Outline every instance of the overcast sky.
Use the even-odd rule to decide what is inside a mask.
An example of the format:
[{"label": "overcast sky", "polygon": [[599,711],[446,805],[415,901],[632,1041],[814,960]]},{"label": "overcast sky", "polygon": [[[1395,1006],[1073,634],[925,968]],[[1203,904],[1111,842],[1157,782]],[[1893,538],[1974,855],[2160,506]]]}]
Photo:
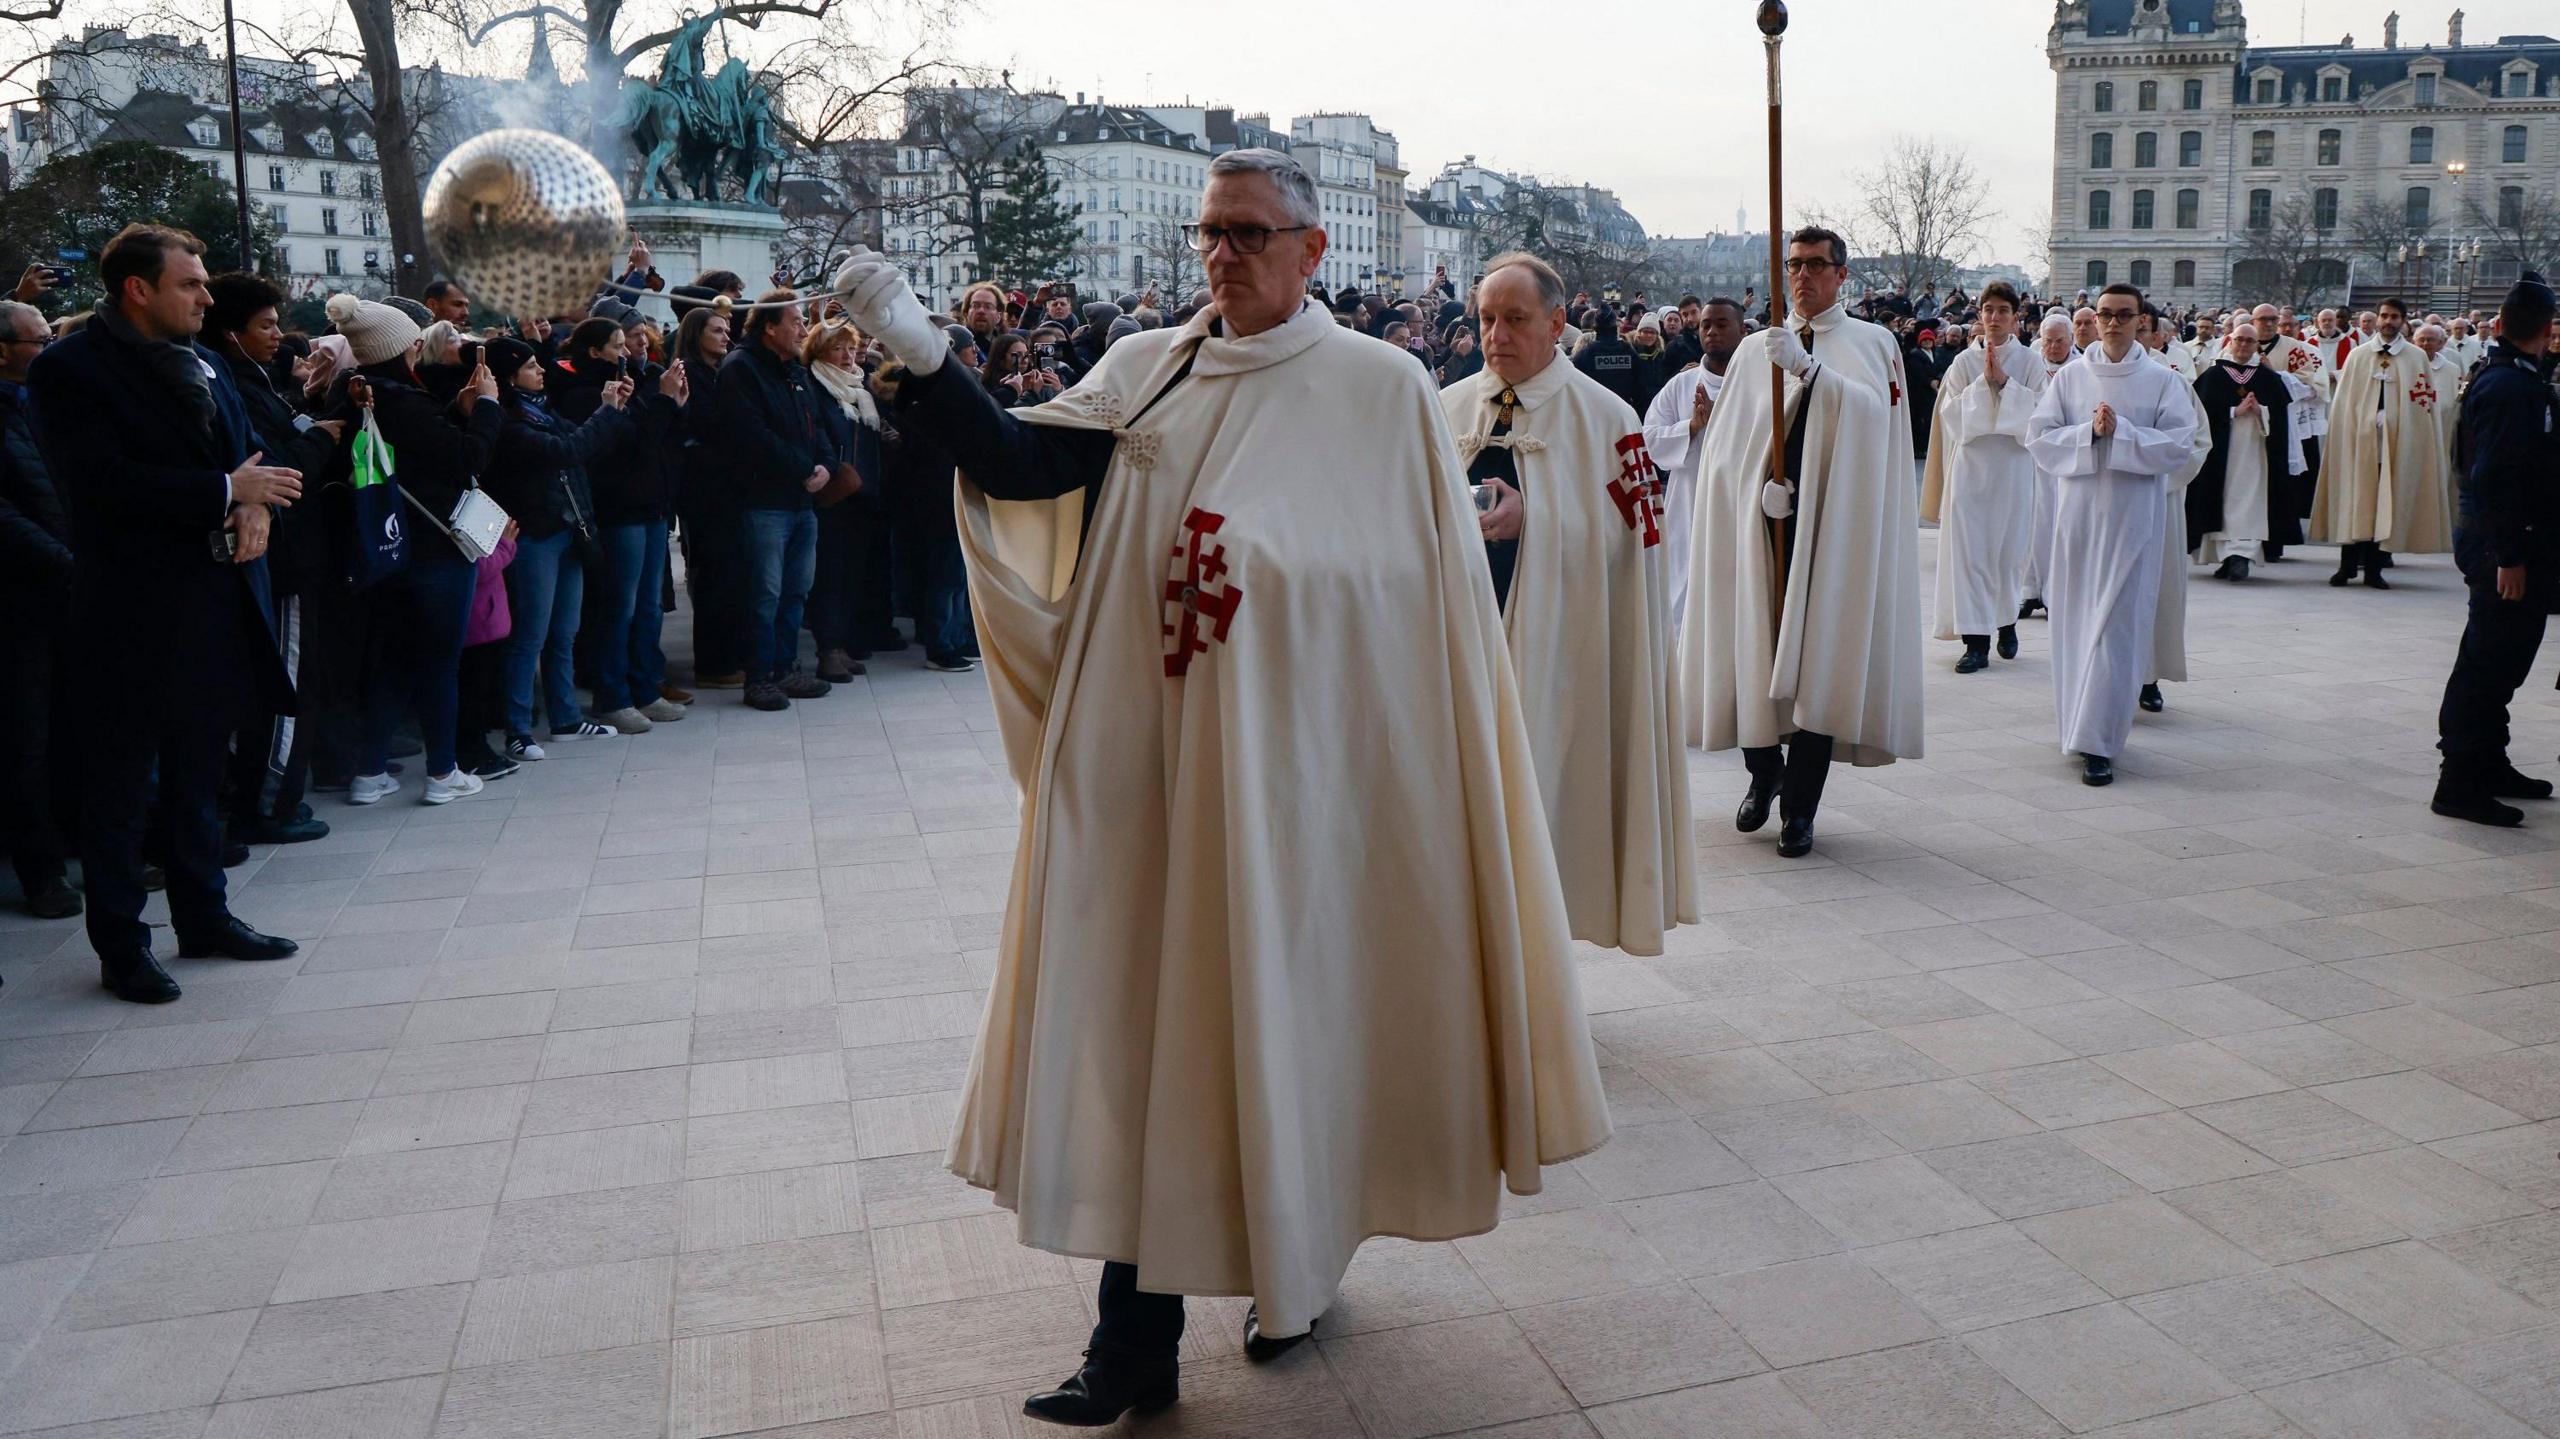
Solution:
[{"label": "overcast sky", "polygon": [[[1416,185],[1469,152],[1488,166],[1610,186],[1653,235],[1687,235],[1767,224],[1764,67],[1752,0],[1481,0],[1459,5],[1385,5],[1376,0],[976,0],[949,49],[955,61],[1012,70],[1015,83],[1129,103],[1212,103],[1287,117],[1316,110],[1365,110],[1396,135]],[[2050,209],[2054,79],[2044,51],[2053,0],[1790,0],[1793,20],[1785,47],[1788,208],[1846,208],[1853,176],[1897,132],[1965,146],[1991,185],[1994,257],[2031,264]],[[2404,45],[2443,41],[2453,0],[2247,0],[2255,40],[2262,45],[2334,42],[2347,33],[2378,46],[2386,13],[2402,10]],[[2560,0],[2467,0],[2467,37],[2475,43],[2516,32],[2560,33]],[[492,65],[521,66],[524,27],[489,47]],[[241,0],[244,17],[296,11],[306,0]],[[690,6],[683,0],[633,0],[633,16]],[[561,60],[577,63],[569,46],[554,39]]]}]

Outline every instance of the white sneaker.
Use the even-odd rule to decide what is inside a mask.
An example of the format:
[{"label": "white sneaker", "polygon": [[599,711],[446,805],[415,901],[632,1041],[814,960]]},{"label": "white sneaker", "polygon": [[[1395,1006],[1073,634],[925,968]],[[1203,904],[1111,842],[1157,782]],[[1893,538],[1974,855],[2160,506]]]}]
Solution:
[{"label": "white sneaker", "polygon": [[652,727],[651,719],[637,708],[626,707],[596,715],[594,721],[620,734],[631,735],[648,733]]},{"label": "white sneaker", "polygon": [[428,777],[421,802],[428,805],[441,805],[456,799],[480,794],[485,789],[485,782],[474,773],[458,768],[443,777]]},{"label": "white sneaker", "polygon": [[576,741],[614,736],[618,733],[614,728],[591,719],[584,719],[568,729],[554,727],[549,734],[554,743]]},{"label": "white sneaker", "polygon": [[506,742],[506,753],[509,758],[521,761],[542,761],[546,756],[541,744],[526,736],[512,736]]},{"label": "white sneaker", "polygon": [[397,778],[385,773],[371,776],[359,775],[351,778],[348,790],[348,804],[360,806],[372,805],[400,790],[401,784]]}]

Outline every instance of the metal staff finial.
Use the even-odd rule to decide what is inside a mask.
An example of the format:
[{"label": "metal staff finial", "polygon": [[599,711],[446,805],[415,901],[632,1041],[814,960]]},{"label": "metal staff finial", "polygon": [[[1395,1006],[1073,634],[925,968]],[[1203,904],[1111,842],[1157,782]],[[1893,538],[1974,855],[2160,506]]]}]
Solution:
[{"label": "metal staff finial", "polygon": [[1756,23],[1762,34],[1773,41],[1782,36],[1788,26],[1789,12],[1784,0],[1763,0],[1757,9]]}]

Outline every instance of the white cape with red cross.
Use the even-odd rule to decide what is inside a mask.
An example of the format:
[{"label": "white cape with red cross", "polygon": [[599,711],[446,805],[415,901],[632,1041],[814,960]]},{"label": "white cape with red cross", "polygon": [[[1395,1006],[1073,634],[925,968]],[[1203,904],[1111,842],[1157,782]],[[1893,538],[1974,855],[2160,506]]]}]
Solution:
[{"label": "white cape with red cross", "polygon": [[[1508,435],[1520,484],[1525,517],[1503,622],[1574,935],[1585,942],[1641,955],[1662,954],[1665,930],[1699,919],[1687,770],[1670,649],[1662,476],[1650,458],[1637,415],[1617,396],[1560,357],[1511,391],[1518,403]],[[1483,447],[1505,384],[1488,368],[1443,390],[1441,400],[1463,458]]]},{"label": "white cape with red cross", "polygon": [[1018,415],[1036,424],[1113,432],[1119,441],[1081,537],[1085,495],[1022,505],[956,487],[975,614],[1009,766],[1023,793],[1022,825],[992,990],[948,1161],[1016,1214],[1023,1242],[1062,1254],[1134,1263],[1142,1291],[1255,1295],[1266,1335],[1301,1334],[1331,1303],[1356,1246],[1375,1234],[1439,1240],[1492,1229],[1504,1190],[1536,1192],[1541,1168],[1602,1144],[1609,1130],[1533,763],[1464,475],[1429,381],[1407,354],[1346,331],[1316,308],[1240,341],[1209,334],[1207,319],[1122,339],[1073,391]]}]

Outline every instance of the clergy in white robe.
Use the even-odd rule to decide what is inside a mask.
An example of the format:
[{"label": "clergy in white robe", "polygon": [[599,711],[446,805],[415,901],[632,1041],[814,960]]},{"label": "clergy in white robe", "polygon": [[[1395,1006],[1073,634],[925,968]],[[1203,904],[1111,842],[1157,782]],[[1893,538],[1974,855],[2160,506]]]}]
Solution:
[{"label": "clergy in white robe", "polygon": [[2405,313],[2395,301],[2384,301],[2377,338],[2354,349],[2339,373],[2312,513],[2311,541],[2341,546],[2340,566],[2329,582],[2342,587],[2361,569],[2368,587],[2389,589],[2381,573],[2393,553],[2444,553],[2451,548],[2452,511],[2448,446],[2438,411],[2456,397],[2439,389],[2432,360],[2404,335]]},{"label": "clergy in white robe", "polygon": [[2416,336],[2418,347],[2429,356],[2432,382],[2438,396],[2435,413],[2443,439],[2448,476],[2453,475],[2452,465],[2460,419],[2460,404],[2468,370],[2457,361],[2451,347],[2448,332],[2440,325],[2430,324],[2421,327]]},{"label": "clergy in white robe", "polygon": [[2293,451],[2288,430],[2293,394],[2283,375],[2257,363],[2256,335],[2245,330],[2235,335],[2223,358],[2193,384],[2203,405],[2210,436],[2208,457],[2187,495],[2182,525],[2185,546],[2194,564],[2217,564],[2215,578],[2245,581],[2262,546],[2299,543],[2300,534],[2291,495]]},{"label": "clergy in white robe", "polygon": [[2048,384],[2034,418],[2030,448],[2057,480],[2056,533],[2048,574],[2057,723],[2063,750],[2083,757],[2085,783],[2108,784],[2131,727],[2143,678],[2153,661],[2165,489],[2190,456],[2196,414],[2176,376],[2139,346],[2135,334],[2143,300],[2130,286],[2111,286],[2099,298],[2102,343]]},{"label": "clergy in white robe", "polygon": [[2023,442],[2046,374],[2038,358],[2015,338],[2016,295],[2004,282],[1992,282],[1978,301],[1984,338],[1958,353],[1940,380],[1935,435],[1923,482],[1922,515],[1939,523],[1935,615],[1937,639],[1965,642],[1956,671],[1970,674],[1986,667],[1995,634],[2004,660],[2017,656],[2015,625],[2027,563],[2038,481],[2036,467]]},{"label": "clergy in white robe", "polygon": [[1715,402],[1723,387],[1725,374],[1703,363],[1672,376],[1647,408],[1642,431],[1652,459],[1665,483],[1663,552],[1670,631],[1675,648],[1685,614],[1698,472],[1705,449],[1702,437],[1713,422]]},{"label": "clergy in white robe", "polygon": [[1640,955],[1660,955],[1664,931],[1699,918],[1686,760],[1668,632],[1659,479],[1632,408],[1556,353],[1554,336],[1564,323],[1565,283],[1544,261],[1514,253],[1490,260],[1476,295],[1485,367],[1440,393],[1460,459],[1471,463],[1490,450],[1507,451],[1502,477],[1517,491],[1523,514],[1501,615],[1573,935],[1589,943]]},{"label": "clergy in white robe", "polygon": [[[2045,568],[2052,544],[2056,488],[2054,477],[2038,466],[2031,518],[2029,544],[2020,585],[2024,598],[2018,613],[2022,620],[2033,610],[2044,609]],[[2074,321],[2057,311],[2049,312],[2040,324],[2035,349],[2047,379],[2077,357],[2079,351],[2073,341]]]},{"label": "clergy in white robe", "polygon": [[[2261,304],[2251,314],[2250,325],[2257,337],[2257,363],[2298,383],[2304,389],[2289,405],[2285,421],[2289,445],[2302,447],[2310,470],[2296,470],[2297,474],[2316,473],[2320,443],[2328,428],[2328,408],[2336,371],[2328,347],[2285,332],[2292,318],[2273,304]],[[2288,476],[2277,484],[2297,523],[2309,519],[2312,487],[2308,481],[2296,483]],[[2280,560],[2286,541],[2270,541],[2262,550],[2268,560]],[[2234,336],[2244,327],[2234,325]],[[2226,338],[2224,353],[2230,352]]]},{"label": "clergy in white robe", "polygon": [[[1697,514],[1697,543],[1680,664],[1691,742],[1710,750],[1742,748],[1752,782],[1735,820],[1745,833],[1764,825],[1774,799],[1784,815],[1779,852],[1790,857],[1810,852],[1816,807],[1833,757],[1864,767],[1922,754],[1914,462],[1900,347],[1884,328],[1850,318],[1837,300],[1847,260],[1845,241],[1819,228],[1800,231],[1789,242],[1790,326],[1752,334],[1737,349],[1720,405],[1732,419],[1710,427]],[[1782,434],[1772,422],[1773,364],[1783,369],[1788,421]],[[1785,457],[1785,485],[1770,479],[1773,443]]]},{"label": "clergy in white robe", "polygon": [[858,249],[836,277],[859,324],[916,374],[896,397],[899,424],[951,448],[963,474],[954,499],[1003,753],[1022,794],[1021,827],[985,1011],[947,1163],[1017,1217],[1017,1238],[1034,1248],[1104,1261],[1099,1324],[1085,1369],[1027,1405],[1033,1416],[1089,1425],[1174,1402],[1180,1295],[1252,1294],[1247,1350],[1308,1334],[1365,1237],[1454,1238],[1494,1227],[1504,1191],[1535,1193],[1542,1168],[1600,1145],[1609,1129],[1530,746],[1486,566],[1483,534],[1435,389],[1409,356],[1339,327],[1304,292],[1328,245],[1312,180],[1290,156],[1247,148],[1212,161],[1197,228],[1214,303],[1187,323],[1121,340],[1070,391],[1040,406],[1004,411],[949,360],[949,342],[888,259]]},{"label": "clergy in white robe", "polygon": [[2189,678],[2185,640],[2189,558],[2185,542],[2185,495],[2208,457],[2210,437],[2202,402],[2191,383],[2184,386],[2196,432],[2186,462],[2171,473],[2164,495],[2164,520],[2159,548],[2161,575],[2155,613],[2151,658],[2138,706],[2146,712],[2161,712],[2167,707],[2159,685],[2165,681],[2184,682]]}]

